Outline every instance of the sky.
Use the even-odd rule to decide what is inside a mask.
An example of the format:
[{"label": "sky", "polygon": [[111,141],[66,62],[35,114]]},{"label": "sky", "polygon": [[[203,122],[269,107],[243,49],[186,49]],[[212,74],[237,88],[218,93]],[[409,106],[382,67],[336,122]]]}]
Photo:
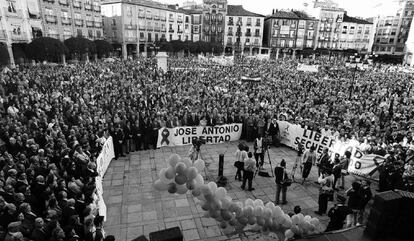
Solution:
[{"label": "sky", "polygon": [[[390,15],[393,11],[393,2],[394,0],[332,0],[340,5],[338,7],[344,8],[350,16],[361,17],[365,18],[372,17],[380,15]],[[234,5],[242,5],[247,10],[257,13],[265,15],[271,14],[272,9],[300,9],[305,2],[309,3],[313,0],[228,0],[228,3]],[[177,3],[181,6],[183,2],[188,0],[161,0],[161,2],[173,4],[173,3]],[[196,2],[201,3],[203,0],[196,0]]]}]

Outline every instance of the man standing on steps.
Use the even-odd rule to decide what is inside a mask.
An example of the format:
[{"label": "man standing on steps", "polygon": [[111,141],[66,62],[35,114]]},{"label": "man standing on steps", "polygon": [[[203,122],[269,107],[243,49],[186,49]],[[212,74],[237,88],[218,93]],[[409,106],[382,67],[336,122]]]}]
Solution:
[{"label": "man standing on steps", "polygon": [[276,198],[275,203],[278,204],[279,204],[280,196],[281,191],[282,193],[282,204],[287,204],[286,195],[287,189],[287,185],[284,184],[285,180],[289,177],[288,176],[286,172],[286,163],[284,159],[281,160],[280,166],[276,167],[274,171],[275,172],[276,184]]}]

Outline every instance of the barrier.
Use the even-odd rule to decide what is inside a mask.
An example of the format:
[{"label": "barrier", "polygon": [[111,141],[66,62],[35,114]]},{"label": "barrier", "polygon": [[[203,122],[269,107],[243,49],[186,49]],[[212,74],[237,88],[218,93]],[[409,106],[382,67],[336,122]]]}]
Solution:
[{"label": "barrier", "polygon": [[115,157],[112,137],[109,137],[104,144],[100,153],[96,161],[97,167],[98,176],[95,178],[96,186],[96,195],[94,201],[95,204],[97,208],[97,211],[99,215],[104,217],[104,221],[106,221],[106,213],[107,209],[103,198],[103,188],[102,184],[103,178],[105,174],[112,159]]}]

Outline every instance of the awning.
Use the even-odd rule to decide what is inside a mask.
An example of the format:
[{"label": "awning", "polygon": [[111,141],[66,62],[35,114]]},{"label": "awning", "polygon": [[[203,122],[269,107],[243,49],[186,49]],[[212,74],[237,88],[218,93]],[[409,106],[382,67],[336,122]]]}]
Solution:
[{"label": "awning", "polygon": [[27,0],[27,4],[29,13],[32,15],[34,15],[39,16],[40,14],[38,2],[37,0]]}]

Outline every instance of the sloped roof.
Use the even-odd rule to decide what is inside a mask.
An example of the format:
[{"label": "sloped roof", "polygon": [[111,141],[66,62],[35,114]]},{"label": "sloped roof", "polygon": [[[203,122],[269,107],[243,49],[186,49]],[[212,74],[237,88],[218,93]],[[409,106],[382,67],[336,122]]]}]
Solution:
[{"label": "sloped roof", "polygon": [[285,19],[300,19],[300,17],[293,12],[291,11],[276,11],[270,16],[268,16],[268,18],[272,18]]},{"label": "sloped roof", "polygon": [[264,17],[264,15],[259,14],[248,11],[244,9],[242,5],[228,5],[227,8],[227,16],[243,16],[260,17]]},{"label": "sloped roof", "polygon": [[360,24],[373,24],[373,23],[362,19],[354,18],[356,17],[351,17],[346,14],[344,14],[343,22],[348,22]]}]

